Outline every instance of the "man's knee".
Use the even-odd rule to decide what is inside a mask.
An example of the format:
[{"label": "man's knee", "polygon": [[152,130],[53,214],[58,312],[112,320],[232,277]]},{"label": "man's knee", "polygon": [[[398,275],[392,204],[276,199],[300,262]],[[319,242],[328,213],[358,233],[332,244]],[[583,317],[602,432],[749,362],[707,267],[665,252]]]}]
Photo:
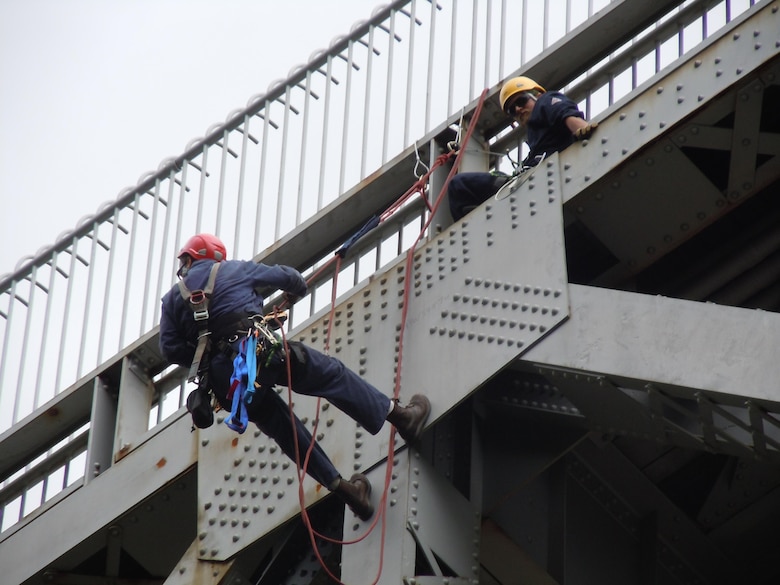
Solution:
[{"label": "man's knee", "polygon": [[268,424],[271,419],[276,415],[277,408],[276,399],[278,396],[272,388],[262,387],[256,388],[251,400],[245,403],[248,419],[258,425],[261,429]]}]

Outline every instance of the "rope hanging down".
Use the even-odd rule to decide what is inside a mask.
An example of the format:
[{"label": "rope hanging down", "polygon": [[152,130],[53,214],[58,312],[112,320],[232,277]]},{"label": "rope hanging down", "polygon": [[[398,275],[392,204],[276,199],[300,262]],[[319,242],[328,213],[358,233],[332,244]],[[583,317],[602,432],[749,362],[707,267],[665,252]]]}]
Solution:
[{"label": "rope hanging down", "polygon": [[[330,314],[325,338],[324,351],[328,351],[334,315],[339,268],[350,247],[392,215],[411,197],[417,193],[424,195],[430,175],[454,156],[455,161],[433,205],[426,200],[429,216],[407,254],[404,284],[403,304],[399,336],[398,359],[395,377],[393,399],[397,401],[400,395],[400,376],[402,368],[403,341],[410,297],[410,285],[414,254],[418,245],[428,228],[436,211],[445,197],[450,182],[458,169],[464,149],[440,155],[429,170],[416,181],[413,186],[379,216],[374,215],[336,251],[333,258],[308,278],[307,285],[335,261],[336,265],[333,278]],[[381,548],[376,579],[369,585],[377,585],[382,573],[386,535],[386,512],[388,495],[391,482],[394,456],[394,441],[396,429],[392,426],[389,443],[384,485],[380,502],[371,524],[363,535],[351,541],[334,539],[320,533],[312,526],[306,506],[303,486],[311,453],[316,442],[316,434],[319,418],[321,398],[317,397],[316,408],[310,444],[302,462],[294,424],[291,366],[290,360],[286,360],[288,387],[288,401],[293,427],[294,446],[299,484],[299,500],[303,522],[307,529],[313,551],[323,569],[334,582],[344,585],[342,581],[330,571],[320,553],[316,538],[339,545],[354,544],[363,540],[373,531],[381,516]],[[482,93],[464,141],[469,141],[481,113],[487,92],[486,88]],[[279,327],[285,352],[289,353],[288,342],[281,323]],[[273,307],[275,312],[279,313],[288,301],[284,301],[281,305]]]}]

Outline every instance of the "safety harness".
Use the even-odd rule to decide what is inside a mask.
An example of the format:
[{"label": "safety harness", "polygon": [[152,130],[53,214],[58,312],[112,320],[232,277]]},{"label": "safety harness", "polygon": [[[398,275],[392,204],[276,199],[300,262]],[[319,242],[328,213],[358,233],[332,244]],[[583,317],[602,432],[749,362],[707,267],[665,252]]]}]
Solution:
[{"label": "safety harness", "polygon": [[217,272],[220,266],[220,262],[215,262],[212,266],[205,288],[201,290],[191,291],[185,286],[184,279],[180,279],[178,283],[180,294],[193,312],[194,319],[199,326],[198,337],[198,342],[192,363],[189,370],[188,381],[193,382],[197,378],[202,360],[209,346],[209,337],[211,333],[209,329],[209,313],[208,309],[209,301],[214,289]]},{"label": "safety harness", "polygon": [[277,370],[273,375],[273,379],[267,379],[263,374],[263,370],[279,367],[284,363],[285,355],[282,339],[273,329],[277,323],[280,327],[288,315],[275,312],[264,317],[256,316],[252,319],[253,323],[246,336],[239,343],[238,351],[234,358],[228,398],[232,400],[231,414],[225,421],[226,426],[241,434],[246,430],[248,423],[248,415],[246,406],[252,403],[257,387],[264,384],[273,385],[276,381]]}]

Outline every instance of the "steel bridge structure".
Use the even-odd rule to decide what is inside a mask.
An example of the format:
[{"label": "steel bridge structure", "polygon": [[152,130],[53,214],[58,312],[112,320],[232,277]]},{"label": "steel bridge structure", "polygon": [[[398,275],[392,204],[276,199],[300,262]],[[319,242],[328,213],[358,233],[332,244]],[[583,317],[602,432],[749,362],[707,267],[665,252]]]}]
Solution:
[{"label": "steel bridge structure", "polygon": [[[780,580],[780,208],[780,15],[779,0],[486,0],[399,0],[386,5],[191,143],[106,205],[0,279],[0,576],[8,585],[304,585],[330,582],[421,585],[774,584]],[[226,242],[231,257],[295,266],[309,279],[310,293],[291,309],[286,334],[336,357],[387,394],[426,393],[434,408],[422,442],[411,450],[386,427],[374,437],[329,404],[293,393],[294,408],[344,475],[365,472],[372,481],[375,518],[363,523],[257,430],[238,435],[226,427],[222,412],[212,428],[193,431],[184,403],[189,390],[185,371],[163,360],[157,342],[161,296],[174,284],[176,246],[199,230],[215,233]],[[492,199],[454,223],[440,196],[454,170],[511,171],[525,153],[522,131],[510,125],[497,104],[501,81],[519,73],[566,92],[599,127],[590,139],[548,156],[502,199]],[[382,220],[334,263],[338,248],[374,216]],[[459,140],[461,153],[418,181]]]}]

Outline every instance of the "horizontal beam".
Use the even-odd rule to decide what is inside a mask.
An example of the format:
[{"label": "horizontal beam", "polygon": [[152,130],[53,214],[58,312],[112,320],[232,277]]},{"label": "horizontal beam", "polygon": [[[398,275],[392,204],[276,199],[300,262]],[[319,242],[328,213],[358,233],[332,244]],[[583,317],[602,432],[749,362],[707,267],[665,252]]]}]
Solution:
[{"label": "horizontal beam", "polygon": [[682,394],[693,398],[692,389],[722,394],[720,402],[740,405],[747,399],[771,403],[780,403],[780,363],[776,355],[780,342],[780,314],[579,285],[569,285],[571,310],[569,319],[523,356],[525,362],[604,374],[619,383],[621,378],[679,388]]}]

